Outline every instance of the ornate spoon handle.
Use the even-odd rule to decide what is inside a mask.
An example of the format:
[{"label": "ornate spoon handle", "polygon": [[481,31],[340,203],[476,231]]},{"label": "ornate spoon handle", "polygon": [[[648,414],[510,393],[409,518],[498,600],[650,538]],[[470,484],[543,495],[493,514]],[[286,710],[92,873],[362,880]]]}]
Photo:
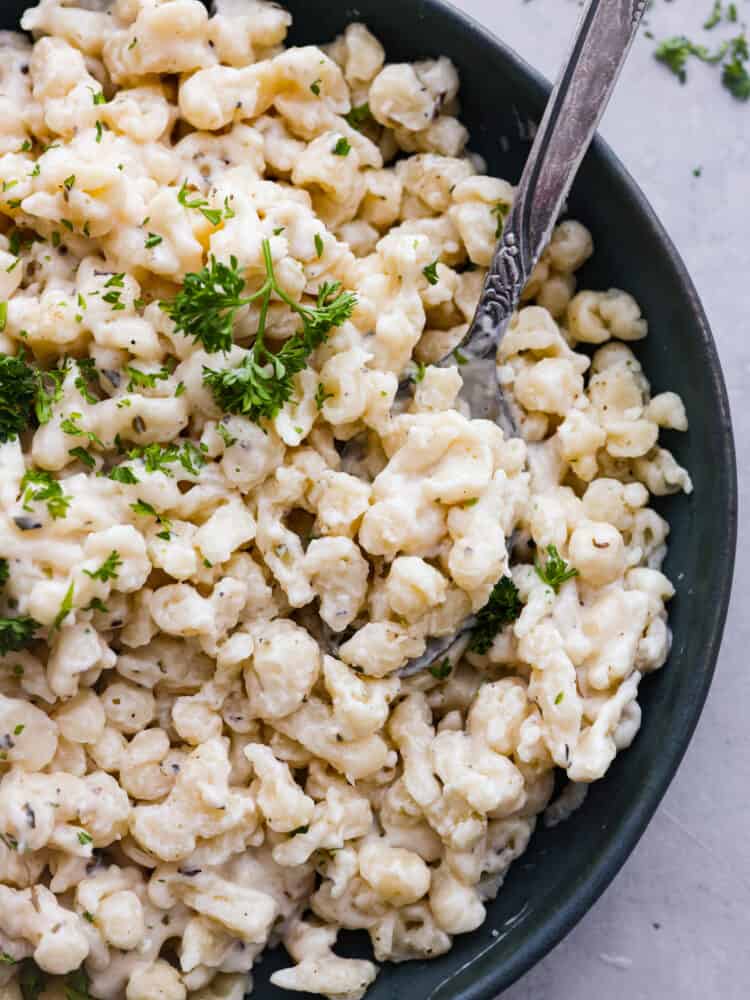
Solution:
[{"label": "ornate spoon handle", "polygon": [[590,0],[578,28],[569,57],[550,97],[519,184],[515,199],[493,258],[470,330],[461,348],[462,353],[477,360],[493,356],[534,266],[549,239],[580,164],[590,144],[633,40],[647,0]]}]

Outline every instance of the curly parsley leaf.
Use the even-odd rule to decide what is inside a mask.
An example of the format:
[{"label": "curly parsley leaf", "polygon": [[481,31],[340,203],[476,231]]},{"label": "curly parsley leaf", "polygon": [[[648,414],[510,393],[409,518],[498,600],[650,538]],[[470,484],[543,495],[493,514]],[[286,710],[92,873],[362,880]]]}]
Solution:
[{"label": "curly parsley leaf", "polygon": [[[292,396],[294,389],[293,377],[305,368],[310,354],[326,340],[330,330],[343,324],[352,314],[357,299],[352,293],[341,291],[340,282],[324,283],[319,289],[315,308],[305,306],[291,299],[276,281],[269,241],[263,240],[263,252],[267,275],[265,283],[252,298],[262,298],[258,328],[252,349],[236,367],[217,370],[205,367],[202,380],[211,390],[216,402],[225,412],[241,414],[257,422],[263,419],[272,419]],[[302,318],[302,328],[274,354],[265,345],[265,329],[269,304],[274,293]]]},{"label": "curly parsley leaf", "polygon": [[200,271],[186,274],[182,289],[173,300],[160,302],[160,307],[173,321],[177,330],[201,344],[208,353],[227,352],[233,346],[233,326],[237,312],[255,297],[243,299],[241,295],[245,282],[236,258],[231,256],[229,265],[217,261],[212,255],[209,264]]},{"label": "curly parsley leaf", "polygon": [[34,409],[38,387],[38,379],[35,370],[27,364],[22,355],[15,356],[4,354],[0,356],[0,444],[13,439],[29,426]]},{"label": "curly parsley leaf", "polygon": [[494,586],[487,603],[479,612],[469,645],[469,650],[482,654],[489,650],[496,636],[503,628],[517,619],[521,613],[523,606],[517,587],[509,576],[503,576]]},{"label": "curly parsley leaf", "polygon": [[544,566],[539,559],[535,561],[535,569],[540,579],[557,593],[562,584],[578,575],[578,570],[572,567],[560,556],[556,546],[549,544],[546,548],[547,559]]},{"label": "curly parsley leaf", "polygon": [[26,648],[34,641],[35,633],[40,627],[39,623],[29,616],[21,616],[14,618],[0,618],[0,655],[5,655],[10,652],[16,652]]}]

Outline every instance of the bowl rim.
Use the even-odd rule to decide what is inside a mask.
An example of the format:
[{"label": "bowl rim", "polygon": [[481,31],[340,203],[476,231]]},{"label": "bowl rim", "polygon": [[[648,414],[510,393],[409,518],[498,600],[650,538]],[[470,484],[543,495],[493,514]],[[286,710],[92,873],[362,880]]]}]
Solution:
[{"label": "bowl rim", "polygon": [[[521,942],[513,956],[499,967],[493,962],[492,945],[467,964],[477,969],[475,982],[460,990],[460,1000],[491,1000],[550,952],[576,925],[614,879],[638,843],[677,772],[691,740],[706,701],[716,667],[731,596],[737,539],[738,513],[738,493],[735,445],[728,395],[718,353],[703,305],[679,252],[638,183],[598,132],[591,147],[594,156],[628,189],[641,216],[668,259],[696,321],[718,407],[717,436],[719,440],[718,465],[725,477],[727,502],[719,550],[725,569],[702,646],[693,654],[703,666],[695,681],[691,702],[686,705],[683,728],[669,742],[621,828],[619,836],[599,856],[590,875],[568,899],[563,900],[553,916]],[[498,49],[513,69],[528,80],[533,99],[545,106],[553,86],[548,80],[484,25],[448,0],[420,0],[420,5],[462,22],[465,29],[482,37],[485,42]],[[426,998],[443,994],[440,985]]]}]

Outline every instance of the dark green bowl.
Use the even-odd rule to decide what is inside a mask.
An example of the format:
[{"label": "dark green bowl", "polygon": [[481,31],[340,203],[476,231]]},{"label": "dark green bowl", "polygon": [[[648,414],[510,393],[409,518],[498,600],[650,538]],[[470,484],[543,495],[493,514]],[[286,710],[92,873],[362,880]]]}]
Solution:
[{"label": "dark green bowl", "polygon": [[[583,288],[624,287],[640,301],[652,333],[637,350],[655,391],[674,390],[685,399],[691,426],[687,435],[669,434],[668,445],[692,476],[696,490],[690,498],[674,497],[658,505],[673,529],[666,571],[678,589],[670,610],[675,643],[667,666],[642,684],[643,724],[634,745],[617,758],[605,779],[593,785],[584,806],[563,826],[536,834],[527,853],[514,865],[482,929],[457,939],[452,952],[436,960],[386,967],[367,997],[373,1000],[490,1000],[550,950],[593,904],[632,851],[677,770],[703,706],[715,666],[730,593],[735,548],[737,505],[735,461],[728,403],[716,349],[695,290],[676,251],[639,189],[604,143],[598,140],[585,160],[570,200],[570,213],[593,232],[597,252],[582,277]],[[539,120],[549,87],[532,69],[476,23],[439,0],[357,0],[353,6],[338,0],[286,0],[296,20],[289,40],[294,43],[328,42],[352,20],[364,20],[386,46],[389,62],[448,55],[460,69],[463,119],[471,131],[471,148],[486,157],[490,173],[516,181],[528,150],[528,120]],[[268,1000],[289,995],[268,985],[269,972],[289,962],[282,952],[271,953],[255,970],[256,996]],[[0,27],[13,29],[26,2],[3,0]],[[361,935],[342,936],[342,953],[367,954]]]}]

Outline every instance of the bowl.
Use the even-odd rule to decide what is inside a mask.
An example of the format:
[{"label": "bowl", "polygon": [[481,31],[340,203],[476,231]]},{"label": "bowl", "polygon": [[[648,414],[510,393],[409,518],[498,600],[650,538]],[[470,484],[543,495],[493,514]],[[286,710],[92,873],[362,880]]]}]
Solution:
[{"label": "bowl", "polygon": [[[656,505],[671,525],[671,543],[665,570],[677,588],[670,615],[675,641],[666,666],[641,684],[642,727],[632,747],[617,757],[605,778],[593,785],[583,806],[561,827],[536,832],[528,850],[512,867],[483,927],[471,934],[457,937],[450,953],[432,961],[385,966],[367,1000],[490,1000],[548,952],[594,903],[633,850],[677,770],[697,722],[711,682],[729,600],[736,540],[737,496],[734,448],[727,397],[716,349],[701,304],[680,257],[639,188],[606,145],[597,138],[585,159],[569,200],[569,213],[591,229],[597,251],[581,275],[581,288],[621,287],[636,296],[652,332],[636,349],[655,392],[671,389],[683,396],[691,423],[688,434],[666,433],[666,444],[694,478],[693,496],[667,498]],[[462,118],[471,133],[470,147],[486,158],[489,173],[517,182],[529,147],[529,123],[540,120],[550,86],[514,53],[475,22],[440,0],[285,0],[294,17],[290,44],[328,42],[352,20],[363,20],[385,44],[389,62],[448,55],[461,74]],[[255,997],[277,1000],[290,995],[268,985],[269,972],[289,962],[279,949],[271,953],[254,969]],[[27,2],[3,0],[0,28],[14,29]],[[340,937],[341,954],[368,954],[363,934]]]}]

